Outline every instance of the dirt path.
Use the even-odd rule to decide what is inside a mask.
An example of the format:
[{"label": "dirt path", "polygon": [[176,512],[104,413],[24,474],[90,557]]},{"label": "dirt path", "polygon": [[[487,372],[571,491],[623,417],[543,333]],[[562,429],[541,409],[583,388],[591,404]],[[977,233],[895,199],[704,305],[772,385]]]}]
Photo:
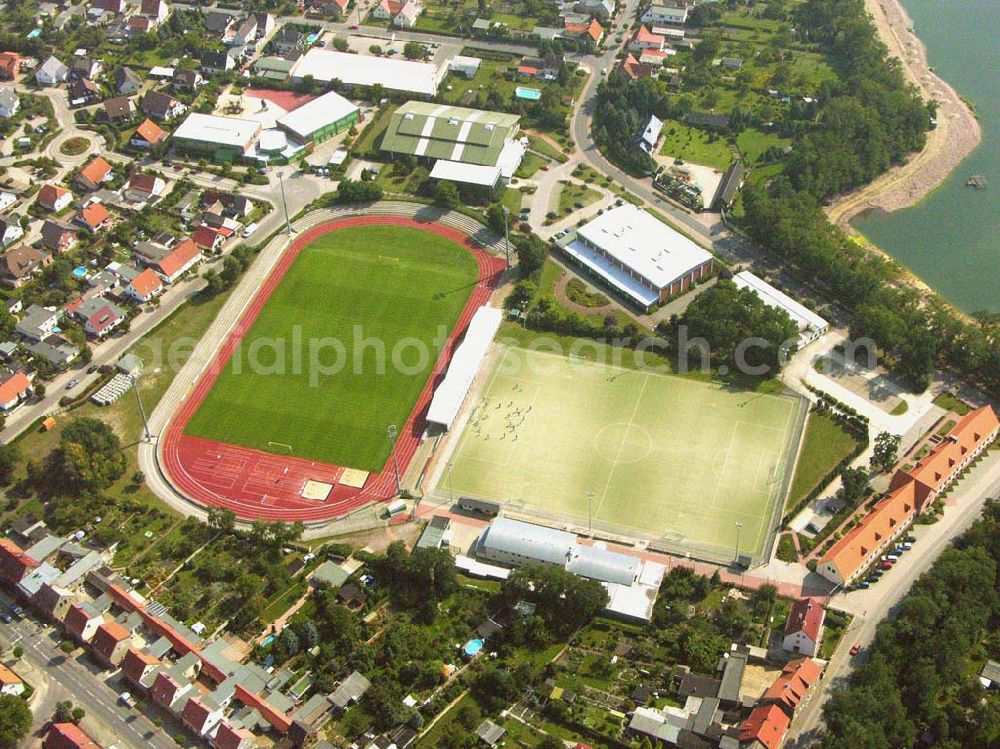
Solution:
[{"label": "dirt path", "polygon": [[865,0],[866,8],[871,15],[879,35],[888,48],[890,55],[899,58],[905,78],[915,85],[924,99],[937,101],[937,127],[928,133],[926,147],[903,165],[892,169],[866,186],[837,200],[827,210],[830,220],[847,229],[851,218],[872,208],[891,212],[917,203],[941,183],[980,142],[981,132],[979,124],[972,112],[952,87],[932,72],[922,43],[912,30],[912,22],[898,0]]}]

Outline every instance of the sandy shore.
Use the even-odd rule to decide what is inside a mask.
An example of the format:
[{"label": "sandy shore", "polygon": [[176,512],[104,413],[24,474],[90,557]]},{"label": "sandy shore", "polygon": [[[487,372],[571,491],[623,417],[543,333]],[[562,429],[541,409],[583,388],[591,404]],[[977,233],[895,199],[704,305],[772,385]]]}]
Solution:
[{"label": "sandy shore", "polygon": [[834,223],[846,228],[851,218],[869,209],[879,209],[889,212],[915,204],[941,183],[981,141],[980,126],[972,112],[951,86],[931,71],[923,44],[912,31],[912,22],[898,0],[865,0],[866,8],[872,16],[880,37],[889,49],[889,54],[900,59],[905,77],[916,86],[925,99],[937,101],[937,128],[928,132],[926,146],[904,165],[892,169],[868,185],[837,200],[827,208],[827,214]]}]

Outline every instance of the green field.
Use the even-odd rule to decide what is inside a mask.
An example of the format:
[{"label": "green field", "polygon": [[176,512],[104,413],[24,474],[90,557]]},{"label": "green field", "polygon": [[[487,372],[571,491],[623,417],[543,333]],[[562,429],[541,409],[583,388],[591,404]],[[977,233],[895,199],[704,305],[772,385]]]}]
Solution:
[{"label": "green field", "polygon": [[[477,279],[477,262],[465,248],[428,231],[398,227],[372,226],[342,229],[322,237],[301,251],[186,429],[189,434],[233,444],[371,471],[381,470],[389,454],[388,425],[404,425],[436,361],[442,333],[451,332]],[[329,375],[310,363],[310,341],[328,339],[319,360],[330,369]],[[393,351],[401,342],[419,342],[429,354],[420,360],[414,345],[397,347],[399,366],[394,365]],[[295,363],[295,340],[302,340],[300,366]],[[331,338],[343,343],[343,354],[334,347]],[[276,346],[285,342],[284,354]],[[336,361],[343,365],[333,373]]]},{"label": "green field", "polygon": [[664,155],[682,159],[687,162],[714,168],[720,171],[725,170],[733,160],[732,148],[722,136],[687,126],[675,121],[667,121],[663,127],[664,137],[660,152]]},{"label": "green field", "polygon": [[437,487],[438,494],[487,498],[505,503],[507,510],[554,520],[564,519],[586,528],[588,521],[588,492],[592,492],[594,529],[643,536],[662,545],[720,559],[732,559],[737,541],[736,523],[740,523],[740,552],[761,555],[768,546],[781,511],[805,413],[801,398],[730,391],[719,385],[698,380],[627,369],[518,348],[504,349]]}]

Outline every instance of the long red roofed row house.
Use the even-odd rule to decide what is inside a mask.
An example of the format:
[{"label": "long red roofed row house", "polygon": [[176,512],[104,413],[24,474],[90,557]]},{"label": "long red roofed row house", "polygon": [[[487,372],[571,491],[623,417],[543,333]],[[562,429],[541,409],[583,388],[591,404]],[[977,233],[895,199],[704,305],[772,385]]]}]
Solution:
[{"label": "long red roofed row house", "polygon": [[963,470],[991,444],[1000,432],[1000,421],[990,405],[967,413],[932,450],[909,471],[900,470],[892,477],[889,494],[854,528],[843,536],[818,562],[817,572],[834,583],[845,584],[853,580],[876,560],[923,509],[927,506],[959,476]]}]

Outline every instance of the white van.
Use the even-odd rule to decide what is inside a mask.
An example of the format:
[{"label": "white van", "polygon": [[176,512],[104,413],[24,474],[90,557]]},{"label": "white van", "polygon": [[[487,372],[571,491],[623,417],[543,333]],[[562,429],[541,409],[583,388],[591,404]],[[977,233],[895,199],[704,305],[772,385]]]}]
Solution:
[{"label": "white van", "polygon": [[257,223],[251,223],[245,227],[242,233],[242,237],[246,238],[250,237],[257,229],[258,227]]}]

